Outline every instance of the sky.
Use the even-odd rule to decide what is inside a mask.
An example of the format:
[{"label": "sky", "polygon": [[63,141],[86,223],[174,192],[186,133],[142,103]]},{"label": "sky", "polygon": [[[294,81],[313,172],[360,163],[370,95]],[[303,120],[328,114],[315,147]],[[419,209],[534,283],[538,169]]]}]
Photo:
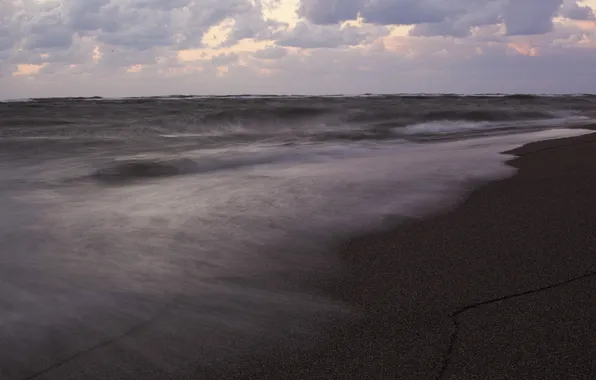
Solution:
[{"label": "sky", "polygon": [[577,1],[573,0],[0,0],[0,99],[58,96],[134,96],[184,94],[348,94],[373,93],[596,93],[596,0]]}]

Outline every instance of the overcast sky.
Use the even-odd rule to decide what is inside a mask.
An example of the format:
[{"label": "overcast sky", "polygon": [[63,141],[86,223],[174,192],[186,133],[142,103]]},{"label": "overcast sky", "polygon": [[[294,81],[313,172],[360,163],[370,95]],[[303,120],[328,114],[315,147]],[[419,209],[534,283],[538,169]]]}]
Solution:
[{"label": "overcast sky", "polygon": [[573,0],[0,0],[0,98],[20,98],[50,96],[129,96],[175,94],[299,93],[305,94],[438,92],[461,93],[499,92],[546,93],[596,93],[596,0],[577,1]]}]

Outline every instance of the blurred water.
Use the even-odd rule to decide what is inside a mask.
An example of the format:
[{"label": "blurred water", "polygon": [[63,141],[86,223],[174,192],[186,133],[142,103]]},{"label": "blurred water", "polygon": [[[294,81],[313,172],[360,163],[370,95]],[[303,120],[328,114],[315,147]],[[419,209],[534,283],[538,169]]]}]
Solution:
[{"label": "blurred water", "polygon": [[249,141],[215,145],[177,137],[167,144],[152,138],[123,139],[115,145],[88,144],[76,139],[38,139],[20,146],[11,136],[1,143],[13,150],[3,151],[0,166],[0,336],[1,343],[0,378],[21,380],[64,361],[50,372],[58,379],[74,365],[89,378],[126,378],[127,374],[150,370],[141,378],[157,378],[236,358],[256,350],[274,350],[281,345],[298,350],[339,319],[356,318],[359,312],[328,297],[317,285],[342,277],[343,265],[329,250],[350,235],[380,229],[388,218],[419,218],[453,204],[478,184],[513,174],[501,152],[531,141],[584,134],[582,129],[548,129],[537,132],[500,134],[481,137],[414,142],[401,139],[286,143],[278,141]]}]

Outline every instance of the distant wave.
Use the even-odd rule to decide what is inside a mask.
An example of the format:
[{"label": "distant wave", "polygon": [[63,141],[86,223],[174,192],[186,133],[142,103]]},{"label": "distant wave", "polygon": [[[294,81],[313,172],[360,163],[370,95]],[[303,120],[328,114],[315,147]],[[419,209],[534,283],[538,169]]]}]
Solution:
[{"label": "distant wave", "polygon": [[538,95],[528,94],[514,94],[510,95],[506,95],[503,97],[510,99],[514,99],[525,100],[534,99],[539,97]]},{"label": "distant wave", "polygon": [[344,141],[413,139],[423,135],[425,140],[436,136],[441,139],[448,135],[490,134],[511,130],[527,131],[532,128],[564,127],[594,124],[596,117],[596,97],[577,95],[556,96],[483,94],[466,96],[454,94],[420,94],[382,95],[366,94],[362,96],[240,96],[202,97],[185,95],[165,97],[110,99],[97,97],[85,98],[35,99],[29,102],[0,103],[0,145],[16,151],[30,149],[59,151],[63,149],[100,150],[108,145],[128,151],[185,145],[201,148],[257,143],[292,144]]},{"label": "distant wave", "polygon": [[489,122],[506,121],[516,121],[554,119],[560,117],[553,113],[545,111],[533,110],[515,110],[503,108],[471,109],[415,110],[398,113],[390,109],[377,109],[371,108],[348,116],[348,121],[361,123],[372,122],[380,123],[379,125],[384,125],[403,126],[415,123],[441,121],[463,121],[478,122],[485,121]]},{"label": "distant wave", "polygon": [[495,110],[460,110],[438,111],[433,111],[426,114],[423,118],[430,121],[447,120],[476,121],[507,121],[520,120],[543,119],[548,119],[556,117],[552,114],[547,112],[533,111],[520,111],[501,109],[497,109]]},{"label": "distant wave", "polygon": [[206,99],[260,99],[328,99],[371,98],[414,99],[445,98],[479,99],[486,98],[498,98],[517,99],[524,100],[542,98],[596,97],[595,94],[582,93],[556,94],[517,94],[495,93],[478,93],[468,94],[446,93],[364,93],[359,95],[341,94],[315,95],[295,94],[284,95],[276,94],[241,94],[219,95],[191,95],[185,94],[142,96],[118,97],[95,96],[83,97],[55,97],[10,99],[0,100],[0,103],[9,102],[39,102],[48,103],[57,102],[95,100],[140,102],[156,100],[170,100],[174,101],[179,100]]},{"label": "distant wave", "polygon": [[286,120],[292,120],[304,118],[310,118],[322,115],[327,113],[331,113],[333,109],[314,106],[307,107],[305,106],[275,106],[264,108],[265,107],[229,109],[218,111],[205,116],[202,120],[205,124],[211,124],[231,122],[247,122],[247,123],[263,121],[273,121],[281,119]]},{"label": "distant wave", "polygon": [[39,98],[32,98],[29,100],[36,102],[46,102],[65,101],[71,101],[92,100],[96,100],[103,99],[103,97],[99,96],[94,96],[90,97],[61,97]]}]

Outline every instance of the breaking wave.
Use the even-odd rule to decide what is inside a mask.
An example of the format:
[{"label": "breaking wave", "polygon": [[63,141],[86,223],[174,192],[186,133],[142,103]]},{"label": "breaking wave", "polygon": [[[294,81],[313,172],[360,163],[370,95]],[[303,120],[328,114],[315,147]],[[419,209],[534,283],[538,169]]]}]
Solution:
[{"label": "breaking wave", "polygon": [[438,121],[419,123],[407,126],[398,130],[399,134],[405,137],[412,137],[419,136],[440,138],[441,136],[452,135],[463,137],[470,135],[484,134],[488,135],[505,132],[509,133],[522,132],[528,132],[552,128],[567,127],[567,128],[587,126],[591,120],[584,117],[568,117],[566,118],[529,120],[512,122],[492,122],[486,121],[482,122],[442,121]]},{"label": "breaking wave", "polygon": [[[191,96],[121,99],[80,98],[66,99],[36,99],[26,102],[0,103],[0,145],[14,151],[36,150],[101,149],[110,146],[130,151],[186,144],[204,148],[256,143],[294,144],[369,140],[373,141],[403,139],[417,140],[442,139],[447,135],[465,136],[516,130],[520,132],[557,127],[578,127],[592,125],[596,119],[596,102],[593,96],[536,96],[532,95],[490,96],[422,95],[369,95],[362,97],[237,97],[197,97]],[[158,170],[138,167],[130,172],[137,176],[170,171],[163,167]]]},{"label": "breaking wave", "polygon": [[451,110],[447,111],[433,111],[424,116],[423,118],[429,121],[449,120],[474,121],[508,121],[521,120],[544,119],[551,119],[557,117],[550,112],[532,111],[522,111],[500,110]]}]

